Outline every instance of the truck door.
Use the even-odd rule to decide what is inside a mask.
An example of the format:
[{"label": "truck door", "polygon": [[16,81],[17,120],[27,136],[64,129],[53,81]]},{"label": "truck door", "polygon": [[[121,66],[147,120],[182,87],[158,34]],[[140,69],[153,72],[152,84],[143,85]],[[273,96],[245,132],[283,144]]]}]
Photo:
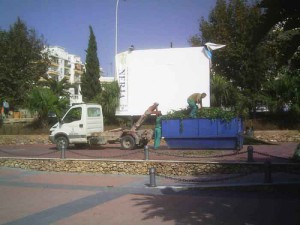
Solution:
[{"label": "truck door", "polygon": [[92,133],[97,132],[103,132],[104,128],[103,123],[103,119],[102,110],[101,106],[93,105],[87,107],[86,127],[86,132],[87,136],[90,136]]},{"label": "truck door", "polygon": [[78,106],[70,109],[63,119],[62,129],[68,134],[69,142],[72,143],[85,143],[87,142],[85,126],[84,125],[84,120],[83,111],[82,107]]}]

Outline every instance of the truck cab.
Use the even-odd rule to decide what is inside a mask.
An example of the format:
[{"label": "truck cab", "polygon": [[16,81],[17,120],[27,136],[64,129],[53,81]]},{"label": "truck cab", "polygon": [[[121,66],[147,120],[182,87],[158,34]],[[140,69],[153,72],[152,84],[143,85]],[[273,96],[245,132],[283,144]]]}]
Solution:
[{"label": "truck cab", "polygon": [[50,128],[49,140],[56,145],[58,149],[64,148],[68,148],[69,144],[85,144],[89,143],[89,139],[93,133],[98,132],[103,132],[104,128],[103,121],[102,107],[97,104],[87,103],[89,104],[81,104],[72,106],[66,113],[60,121]]}]

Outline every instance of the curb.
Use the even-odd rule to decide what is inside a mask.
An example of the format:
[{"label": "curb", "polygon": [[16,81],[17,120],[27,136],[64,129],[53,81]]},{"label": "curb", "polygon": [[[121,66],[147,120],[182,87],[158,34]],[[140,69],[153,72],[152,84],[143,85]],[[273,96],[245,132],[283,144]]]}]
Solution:
[{"label": "curb", "polygon": [[245,189],[254,190],[262,190],[270,188],[295,188],[299,193],[300,187],[300,181],[296,182],[287,182],[267,183],[246,183],[240,184],[242,183],[234,184],[230,184],[200,185],[173,185],[167,186],[169,185],[161,186],[159,185],[155,187],[150,187],[149,185],[145,185],[148,187],[146,188],[161,189],[184,190],[216,190],[220,189],[225,190],[235,190],[240,189],[247,190]]}]

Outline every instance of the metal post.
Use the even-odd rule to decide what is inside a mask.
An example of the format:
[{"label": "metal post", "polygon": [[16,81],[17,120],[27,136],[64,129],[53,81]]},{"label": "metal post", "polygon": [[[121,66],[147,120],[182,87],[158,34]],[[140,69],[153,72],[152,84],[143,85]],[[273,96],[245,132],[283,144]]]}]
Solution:
[{"label": "metal post", "polygon": [[248,156],[247,162],[254,162],[253,155],[253,146],[248,146],[247,150]]},{"label": "metal post", "polygon": [[64,144],[62,145],[60,151],[61,149],[61,159],[65,159],[65,145]]},{"label": "metal post", "polygon": [[272,183],[272,176],[271,171],[272,173],[271,166],[271,162],[268,160],[266,160],[264,164],[264,183]]},{"label": "metal post", "polygon": [[144,160],[149,160],[149,147],[146,145],[144,148]]},{"label": "metal post", "polygon": [[116,58],[118,50],[118,10],[119,0],[117,0],[116,5],[115,20],[115,75],[114,73],[115,77],[116,79],[117,77],[117,67]]},{"label": "metal post", "polygon": [[153,167],[149,169],[150,181],[150,187],[156,187],[156,179],[155,175],[156,173],[156,169]]}]

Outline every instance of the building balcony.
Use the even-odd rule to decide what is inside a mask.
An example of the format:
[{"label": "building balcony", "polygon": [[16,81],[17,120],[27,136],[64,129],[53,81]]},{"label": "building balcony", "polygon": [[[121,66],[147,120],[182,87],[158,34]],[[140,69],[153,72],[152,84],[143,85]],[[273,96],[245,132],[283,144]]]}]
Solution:
[{"label": "building balcony", "polygon": [[75,78],[74,81],[74,83],[80,84],[81,83],[81,79],[79,78]]},{"label": "building balcony", "polygon": [[58,80],[59,76],[57,75],[50,75],[49,73],[49,78],[50,78],[58,82]]},{"label": "building balcony", "polygon": [[71,74],[69,69],[67,68],[64,69],[64,74],[67,75],[69,75],[70,77]]},{"label": "building balcony", "polygon": [[67,78],[65,79],[70,80],[70,75],[66,74],[65,73],[64,78]]},{"label": "building balcony", "polygon": [[58,67],[59,67],[59,66],[58,62],[55,62],[51,61],[51,66]]},{"label": "building balcony", "polygon": [[82,75],[83,73],[83,71],[77,70],[75,68],[74,73],[75,71],[75,75]]},{"label": "building balcony", "polygon": [[78,63],[75,64],[75,69],[77,70],[81,70],[79,71],[83,70],[83,65]]},{"label": "building balcony", "polygon": [[84,65],[77,63],[76,62],[74,70],[77,72],[82,74],[84,70]]},{"label": "building balcony", "polygon": [[71,67],[71,63],[66,61],[65,60],[64,66],[65,68],[70,69]]},{"label": "building balcony", "polygon": [[50,57],[51,65],[55,65],[58,66],[59,65],[59,61],[57,57],[51,56]]},{"label": "building balcony", "polygon": [[49,69],[47,73],[50,75],[57,75],[58,77],[59,73],[57,70],[54,70],[50,69],[50,71]]}]

